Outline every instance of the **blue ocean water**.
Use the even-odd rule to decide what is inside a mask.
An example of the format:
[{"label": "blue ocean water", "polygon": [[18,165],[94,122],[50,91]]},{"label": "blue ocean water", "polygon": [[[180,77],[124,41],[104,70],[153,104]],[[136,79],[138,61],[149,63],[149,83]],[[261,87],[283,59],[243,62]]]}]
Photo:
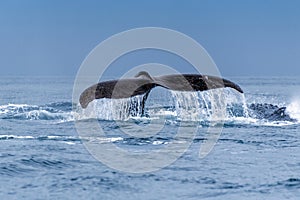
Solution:
[{"label": "blue ocean water", "polygon": [[[196,135],[187,151],[172,164],[157,171],[137,174],[123,172],[106,166],[94,158],[85,147],[76,130],[75,123],[82,110],[72,108],[79,107],[71,102],[74,77],[1,77],[0,84],[0,199],[143,199],[299,199],[300,195],[300,78],[296,77],[234,77],[228,78],[239,84],[245,92],[244,97],[226,88],[226,98],[228,99],[226,119],[219,139],[211,152],[205,158],[199,158],[199,149],[206,139],[205,134],[211,122],[209,106],[204,92],[196,95],[202,97],[202,102],[195,105],[200,107],[196,113],[190,106],[191,100],[188,93],[183,95],[155,88],[146,105],[147,117],[129,116],[116,110],[120,104],[105,100],[94,103],[95,112],[78,121],[87,126],[95,119],[101,125],[108,135],[102,142],[112,143],[123,149],[151,150],[155,148],[162,148],[173,140],[181,120],[188,122],[187,129],[191,131],[197,130]],[[135,127],[147,128],[149,120],[165,127],[156,135],[140,138],[120,133],[120,129],[124,129],[136,136],[141,130]]]}]

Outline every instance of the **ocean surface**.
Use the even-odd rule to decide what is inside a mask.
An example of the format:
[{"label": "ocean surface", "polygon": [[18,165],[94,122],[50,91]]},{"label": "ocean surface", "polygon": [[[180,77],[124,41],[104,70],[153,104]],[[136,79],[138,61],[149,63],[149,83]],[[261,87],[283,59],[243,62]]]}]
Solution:
[{"label": "ocean surface", "polygon": [[[210,100],[211,92],[189,93],[172,92],[162,89],[153,89],[146,104],[145,115],[141,116],[141,112],[138,107],[140,101],[139,97],[129,100],[99,100],[92,103],[87,110],[81,110],[77,104],[72,102],[72,97],[74,77],[1,77],[0,82],[0,199],[204,199],[300,199],[300,77],[226,77],[242,86],[245,93],[242,95],[230,89],[224,89],[222,98],[227,101],[220,106],[227,108],[223,120],[213,117],[213,105]],[[180,127],[184,128],[185,133],[195,133],[190,145],[182,155],[172,163],[158,170],[141,173],[129,173],[117,167],[110,167],[95,158],[86,147],[85,143],[97,139],[96,145],[111,144],[126,151],[149,152],[165,147],[173,143],[183,143],[191,138],[175,137]],[[217,124],[223,126],[222,131],[212,150],[205,157],[199,157],[199,151],[207,139],[208,128]],[[105,131],[106,137],[83,138],[78,132],[75,123],[87,128],[95,121]],[[125,165],[133,170],[136,165],[128,161]],[[154,134],[144,136],[143,129],[151,133],[153,128]]]}]

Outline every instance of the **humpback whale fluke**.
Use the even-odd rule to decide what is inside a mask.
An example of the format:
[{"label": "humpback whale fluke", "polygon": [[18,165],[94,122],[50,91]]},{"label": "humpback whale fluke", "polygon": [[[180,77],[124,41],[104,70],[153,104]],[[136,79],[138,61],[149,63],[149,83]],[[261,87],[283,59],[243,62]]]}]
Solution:
[{"label": "humpback whale fluke", "polygon": [[141,71],[133,78],[127,79],[123,79],[100,82],[96,84],[91,86],[83,91],[81,95],[79,100],[82,108],[86,108],[90,102],[94,100],[94,99],[109,98],[113,99],[128,98],[133,96],[145,94],[143,98],[142,106],[142,110],[144,109],[144,105],[149,93],[154,87],[159,86],[163,87],[170,90],[181,91],[202,91],[219,88],[229,87],[234,89],[241,93],[243,93],[242,89],[236,84],[228,80],[218,77],[206,75],[194,74],[178,74],[159,76],[154,77],[150,76],[147,72]]}]

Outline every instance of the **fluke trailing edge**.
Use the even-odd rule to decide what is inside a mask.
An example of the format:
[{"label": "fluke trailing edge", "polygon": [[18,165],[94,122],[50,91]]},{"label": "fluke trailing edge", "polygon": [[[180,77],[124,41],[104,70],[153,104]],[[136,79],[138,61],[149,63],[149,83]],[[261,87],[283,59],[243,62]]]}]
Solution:
[{"label": "fluke trailing edge", "polygon": [[84,90],[80,96],[80,103],[82,108],[86,108],[90,102],[95,99],[106,98],[117,99],[124,98],[128,98],[133,96],[145,94],[143,98],[142,109],[144,109],[144,105],[149,93],[154,87],[159,86],[170,90],[181,91],[202,91],[219,88],[229,87],[234,89],[241,93],[243,93],[242,89],[236,84],[228,80],[214,76],[194,74],[177,74],[160,76],[154,77],[150,76],[147,72],[141,70],[134,78],[114,80],[102,82],[95,84]]}]

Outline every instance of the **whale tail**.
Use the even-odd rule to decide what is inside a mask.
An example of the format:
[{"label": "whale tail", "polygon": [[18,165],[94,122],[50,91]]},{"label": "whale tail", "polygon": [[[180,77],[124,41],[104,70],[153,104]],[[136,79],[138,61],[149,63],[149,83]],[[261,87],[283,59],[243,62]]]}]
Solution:
[{"label": "whale tail", "polygon": [[142,114],[144,110],[145,103],[150,92],[154,87],[160,86],[170,90],[181,91],[203,91],[213,89],[228,87],[232,88],[236,90],[241,93],[244,91],[236,84],[228,80],[218,77],[206,75],[192,74],[181,74],[167,75],[154,77],[150,76],[147,72],[141,70],[134,78],[126,79],[114,80],[102,82],[95,84],[84,90],[80,96],[79,102],[80,102],[82,108],[86,108],[90,102],[95,99],[108,98],[114,99],[127,98],[138,95],[143,95],[142,105]]}]

